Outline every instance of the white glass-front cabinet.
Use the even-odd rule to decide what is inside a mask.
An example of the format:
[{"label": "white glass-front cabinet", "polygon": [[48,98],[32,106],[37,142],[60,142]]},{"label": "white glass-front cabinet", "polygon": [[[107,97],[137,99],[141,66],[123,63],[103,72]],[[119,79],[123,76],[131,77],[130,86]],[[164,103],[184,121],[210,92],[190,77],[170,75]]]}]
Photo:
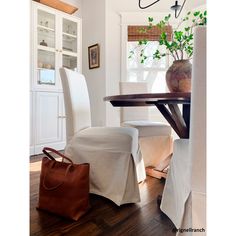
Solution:
[{"label": "white glass-front cabinet", "polygon": [[32,16],[33,28],[32,32],[33,36],[33,54],[32,61],[33,65],[32,76],[32,87],[36,89],[61,90],[61,84],[58,70],[61,66],[71,69],[80,71],[81,63],[80,57],[81,53],[81,30],[80,19],[71,16],[37,3],[33,3],[33,12]]},{"label": "white glass-front cabinet", "polygon": [[64,13],[54,9],[32,1],[32,9],[31,58],[31,120],[31,129],[30,153],[31,155],[41,153],[42,147],[47,146],[59,149],[63,149],[65,145],[65,125],[64,104],[61,84],[59,72],[59,67],[64,67],[81,72],[81,35],[81,20],[78,18]]}]

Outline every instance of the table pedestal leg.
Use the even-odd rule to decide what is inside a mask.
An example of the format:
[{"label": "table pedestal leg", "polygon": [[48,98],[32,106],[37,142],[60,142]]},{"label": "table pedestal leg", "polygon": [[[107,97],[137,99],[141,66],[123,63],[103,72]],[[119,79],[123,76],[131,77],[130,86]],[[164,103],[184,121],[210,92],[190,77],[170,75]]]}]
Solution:
[{"label": "table pedestal leg", "polygon": [[[190,110],[189,105],[190,104],[183,104],[184,109],[183,116],[177,104],[174,104],[168,103],[169,111],[163,101],[160,104],[159,102],[155,103],[155,104],[158,109],[168,122],[175,131],[180,138],[189,138],[189,115],[187,115]],[[187,120],[187,125],[186,123]]]}]

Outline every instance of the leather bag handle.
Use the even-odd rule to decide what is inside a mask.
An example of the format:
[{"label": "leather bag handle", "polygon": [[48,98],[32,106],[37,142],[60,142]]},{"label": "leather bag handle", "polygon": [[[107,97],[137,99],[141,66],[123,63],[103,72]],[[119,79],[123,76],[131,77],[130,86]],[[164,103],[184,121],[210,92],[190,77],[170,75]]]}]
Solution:
[{"label": "leather bag handle", "polygon": [[45,155],[47,155],[48,158],[52,160],[56,161],[54,157],[48,153],[48,151],[52,152],[63,158],[63,160],[65,159],[69,161],[69,163],[70,161],[72,165],[74,164],[72,160],[59,152],[52,148],[48,147],[44,147],[43,150],[42,150]]},{"label": "leather bag handle", "polygon": [[55,186],[51,187],[46,186],[45,181],[46,178],[49,171],[48,170],[44,177],[43,182],[43,187],[47,190],[54,190],[61,186],[63,184],[68,173],[70,168],[74,165],[73,161],[69,158],[52,148],[48,147],[44,147],[43,150],[42,150],[45,155],[50,159],[54,161],[54,163],[52,163],[51,168],[52,169],[56,162],[55,158],[50,154],[47,152],[49,151],[56,154],[64,159],[68,160],[71,164],[68,165],[65,171],[64,180],[60,183]]}]

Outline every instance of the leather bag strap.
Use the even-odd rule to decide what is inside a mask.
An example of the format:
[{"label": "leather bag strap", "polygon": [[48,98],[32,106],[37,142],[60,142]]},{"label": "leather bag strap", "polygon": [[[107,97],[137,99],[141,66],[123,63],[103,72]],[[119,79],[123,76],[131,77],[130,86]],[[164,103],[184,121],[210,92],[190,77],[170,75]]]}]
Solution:
[{"label": "leather bag strap", "polygon": [[64,159],[68,160],[68,161],[72,163],[70,164],[74,164],[72,160],[59,152],[52,148],[48,147],[44,147],[43,150],[42,150],[45,155],[47,155],[48,158],[55,161],[55,158],[47,152],[49,151],[56,154]]}]

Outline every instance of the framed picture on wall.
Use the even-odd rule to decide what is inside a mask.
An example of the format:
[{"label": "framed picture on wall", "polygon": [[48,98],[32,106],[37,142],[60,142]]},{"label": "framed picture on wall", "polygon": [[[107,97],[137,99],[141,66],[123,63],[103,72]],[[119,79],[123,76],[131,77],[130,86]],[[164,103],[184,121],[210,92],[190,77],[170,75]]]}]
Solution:
[{"label": "framed picture on wall", "polygon": [[88,47],[88,53],[89,65],[89,69],[92,69],[100,67],[100,59],[99,50],[99,46],[98,44],[94,44],[94,45]]}]

